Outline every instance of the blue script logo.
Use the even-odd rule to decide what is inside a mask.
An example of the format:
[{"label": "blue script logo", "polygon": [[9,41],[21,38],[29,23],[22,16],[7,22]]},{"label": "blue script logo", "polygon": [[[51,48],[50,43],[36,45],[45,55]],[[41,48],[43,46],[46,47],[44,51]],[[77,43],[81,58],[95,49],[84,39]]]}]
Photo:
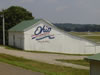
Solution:
[{"label": "blue script logo", "polygon": [[32,39],[41,40],[45,38],[54,39],[55,38],[54,35],[50,35],[51,29],[52,28],[45,25],[42,27],[43,26],[38,26],[35,31],[34,34],[33,36],[32,34]]}]

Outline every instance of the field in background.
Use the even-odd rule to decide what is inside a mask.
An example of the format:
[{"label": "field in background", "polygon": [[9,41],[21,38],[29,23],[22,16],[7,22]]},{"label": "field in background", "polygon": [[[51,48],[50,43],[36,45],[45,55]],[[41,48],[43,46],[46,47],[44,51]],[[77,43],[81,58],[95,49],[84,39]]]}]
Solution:
[{"label": "field in background", "polygon": [[90,40],[99,44],[100,44],[100,32],[68,32],[68,33],[79,37],[84,38],[88,40]]}]

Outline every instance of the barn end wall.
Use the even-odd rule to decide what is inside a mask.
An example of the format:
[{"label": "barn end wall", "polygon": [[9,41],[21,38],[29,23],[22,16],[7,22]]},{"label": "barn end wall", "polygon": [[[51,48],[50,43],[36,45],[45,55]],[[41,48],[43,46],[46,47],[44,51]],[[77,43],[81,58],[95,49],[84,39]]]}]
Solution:
[{"label": "barn end wall", "polygon": [[9,32],[9,39],[8,37],[9,41],[9,46],[12,46],[17,48],[24,49],[24,36],[23,32]]},{"label": "barn end wall", "polygon": [[[62,32],[56,29],[44,22],[40,22],[39,25],[37,25],[34,27],[24,32],[24,39],[25,37],[24,41],[25,39],[24,44],[24,48],[25,50],[34,51],[40,51],[55,52],[63,53],[78,54],[93,54],[95,53],[95,49],[96,49],[94,44],[88,41],[77,38],[73,36],[68,36],[70,35],[65,34]],[[34,36],[34,32],[35,32],[38,26],[44,27],[43,26],[45,25],[52,28],[52,32],[51,30],[50,35],[53,35],[54,39],[49,39],[48,37],[41,40],[32,39],[32,36]]]},{"label": "barn end wall", "polygon": [[100,75],[100,61],[90,61],[90,75]]}]

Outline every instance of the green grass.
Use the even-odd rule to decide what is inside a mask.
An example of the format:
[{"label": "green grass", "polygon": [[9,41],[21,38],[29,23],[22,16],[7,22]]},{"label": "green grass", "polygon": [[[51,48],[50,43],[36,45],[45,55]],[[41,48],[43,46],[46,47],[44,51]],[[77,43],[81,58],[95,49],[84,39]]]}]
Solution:
[{"label": "green grass", "polygon": [[17,66],[27,69],[29,69],[33,71],[44,73],[44,75],[89,75],[89,71],[88,70],[76,69],[69,67],[60,66],[49,64],[44,63],[35,61],[29,60],[22,58],[12,56],[3,54],[0,54],[0,62],[3,62]]},{"label": "green grass", "polygon": [[100,36],[97,35],[100,35],[100,32],[69,32],[69,34],[71,34],[85,39],[90,40],[97,43],[100,43]]},{"label": "green grass", "polygon": [[57,61],[65,62],[75,64],[86,66],[89,66],[89,62],[84,60],[67,60],[61,59],[57,59]]},{"label": "green grass", "polygon": [[74,35],[100,35],[100,32],[67,32]]},{"label": "green grass", "polygon": [[100,36],[85,36],[86,38],[93,39],[100,39]]},{"label": "green grass", "polygon": [[83,36],[88,39],[93,40],[96,42],[100,42],[100,36]]},{"label": "green grass", "polygon": [[88,35],[88,32],[67,32],[73,35]]}]

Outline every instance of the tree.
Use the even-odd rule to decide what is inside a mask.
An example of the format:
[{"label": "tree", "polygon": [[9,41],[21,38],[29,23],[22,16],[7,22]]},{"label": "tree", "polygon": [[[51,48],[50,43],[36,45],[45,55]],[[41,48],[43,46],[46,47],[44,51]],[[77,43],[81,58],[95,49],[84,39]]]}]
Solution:
[{"label": "tree", "polygon": [[[19,23],[24,20],[28,20],[33,19],[35,18],[33,17],[31,12],[27,11],[25,8],[18,6],[12,6],[7,9],[1,11],[0,14],[0,15],[4,14],[5,19],[5,23],[6,35],[6,42],[7,44],[7,40],[8,36],[7,37],[8,33],[7,34],[8,29],[9,29]],[[3,40],[2,39],[2,18],[0,18],[0,36],[1,34],[0,40]],[[1,44],[1,41],[0,42]]]}]

